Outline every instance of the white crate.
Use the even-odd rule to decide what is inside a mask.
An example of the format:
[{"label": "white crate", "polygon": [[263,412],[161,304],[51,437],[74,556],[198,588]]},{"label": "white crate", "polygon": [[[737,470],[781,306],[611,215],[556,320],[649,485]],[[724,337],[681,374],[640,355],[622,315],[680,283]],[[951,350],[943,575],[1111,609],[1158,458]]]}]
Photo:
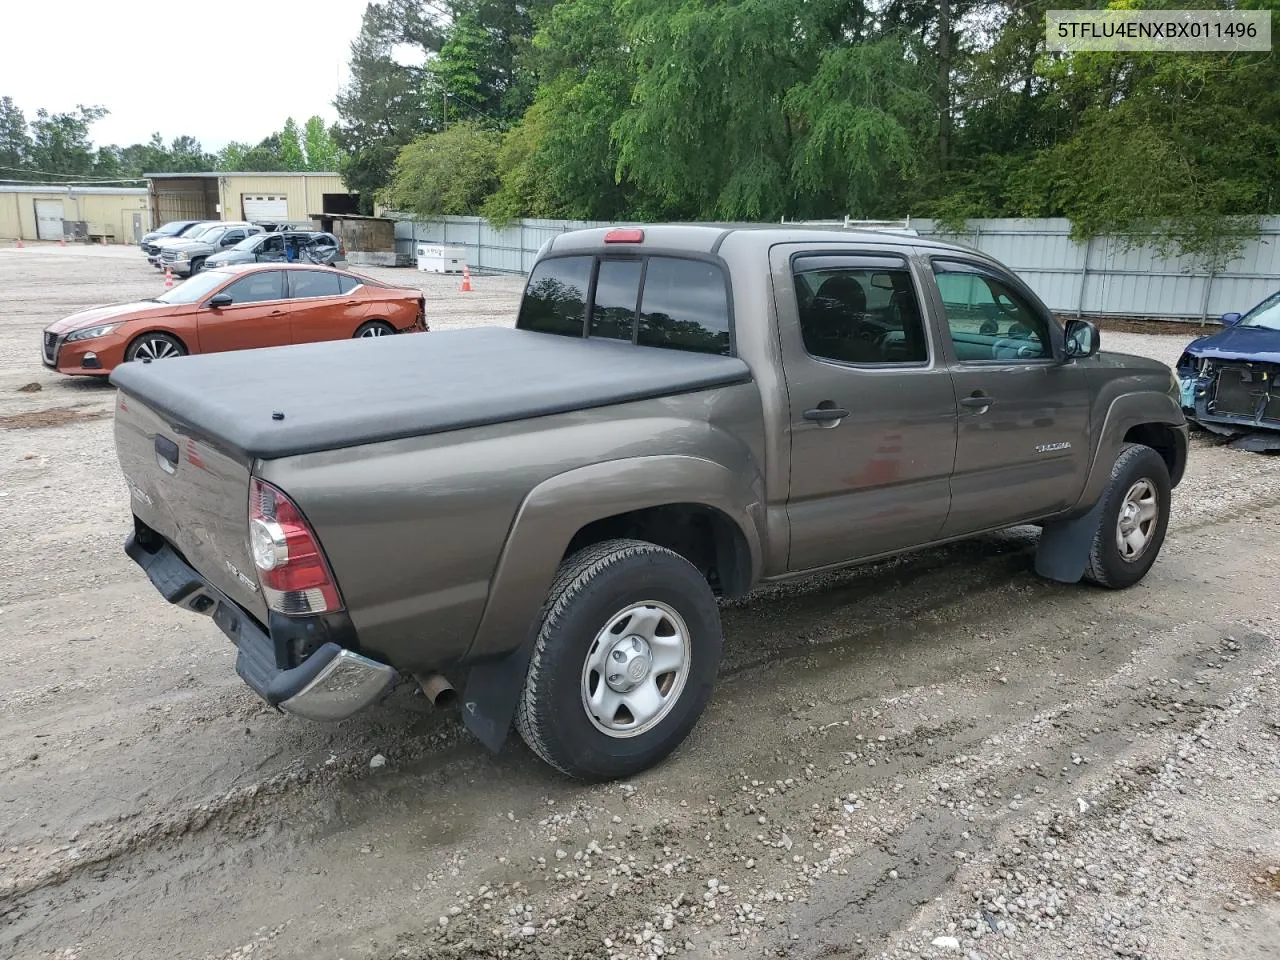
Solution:
[{"label": "white crate", "polygon": [[417,268],[421,271],[440,273],[462,273],[466,262],[466,248],[439,245],[417,244],[416,249]]}]

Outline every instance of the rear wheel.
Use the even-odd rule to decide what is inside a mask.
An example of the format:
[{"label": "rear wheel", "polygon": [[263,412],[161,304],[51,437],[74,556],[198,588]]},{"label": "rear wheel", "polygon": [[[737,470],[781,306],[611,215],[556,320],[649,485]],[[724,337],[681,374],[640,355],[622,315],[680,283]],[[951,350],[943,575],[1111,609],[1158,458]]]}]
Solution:
[{"label": "rear wheel", "polygon": [[661,761],[687,737],[708,702],[719,666],[722,638],[718,606],[706,580],[690,562],[668,549],[640,540],[612,540],[589,547],[565,559],[550,590],[516,717],[517,731],[536,754],[563,773],[582,779],[603,780],[632,776]]},{"label": "rear wheel", "polygon": [[1143,578],[1155,562],[1165,537],[1171,502],[1171,488],[1168,468],[1163,458],[1151,447],[1130,443],[1123,447],[1114,464],[1111,480],[1104,494],[1100,521],[1092,546],[1085,578],[1104,587],[1116,589],[1128,588]]},{"label": "rear wheel", "polygon": [[386,336],[395,334],[395,330],[388,322],[375,320],[364,323],[355,331],[354,338],[366,338]]},{"label": "rear wheel", "polygon": [[176,338],[168,334],[157,332],[142,334],[130,344],[126,351],[125,361],[146,361],[168,359],[186,355],[187,351],[184,345]]}]

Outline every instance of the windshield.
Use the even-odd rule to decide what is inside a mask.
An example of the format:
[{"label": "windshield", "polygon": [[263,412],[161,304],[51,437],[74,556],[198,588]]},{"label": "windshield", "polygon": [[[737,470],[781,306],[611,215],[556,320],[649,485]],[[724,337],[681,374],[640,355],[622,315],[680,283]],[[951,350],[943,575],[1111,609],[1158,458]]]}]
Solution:
[{"label": "windshield", "polygon": [[253,250],[263,235],[251,235],[235,244],[231,249],[238,250]]},{"label": "windshield", "polygon": [[227,227],[217,227],[206,231],[199,235],[198,239],[207,243],[216,243],[229,228]]},{"label": "windshield", "polygon": [[206,271],[197,274],[154,300],[158,302],[170,304],[190,304],[199,301],[228,279],[228,274],[215,271]]},{"label": "windshield", "polygon": [[219,224],[212,224],[195,228],[188,234],[188,238],[194,239],[198,238],[203,239],[213,236],[226,228]]},{"label": "windshield", "polygon": [[1277,292],[1260,303],[1247,313],[1241,320],[1239,326],[1259,327],[1267,329],[1280,331],[1280,292]]},{"label": "windshield", "polygon": [[177,221],[164,224],[155,231],[158,234],[166,236],[174,236],[189,225],[189,221]]}]

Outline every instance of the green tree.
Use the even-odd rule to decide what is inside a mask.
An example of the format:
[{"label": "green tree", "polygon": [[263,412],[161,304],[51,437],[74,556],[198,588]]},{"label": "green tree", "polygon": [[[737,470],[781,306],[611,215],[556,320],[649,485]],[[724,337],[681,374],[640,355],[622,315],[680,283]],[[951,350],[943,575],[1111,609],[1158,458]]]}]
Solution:
[{"label": "green tree", "polygon": [[30,168],[31,139],[28,133],[26,117],[10,96],[0,97],[0,179],[27,179],[28,175],[24,171]]},{"label": "green tree", "polygon": [[35,119],[31,124],[30,164],[36,176],[71,177],[87,177],[92,175],[95,153],[88,132],[92,123],[108,114],[104,107],[78,105],[74,111],[62,113],[51,113],[43,108],[37,110]]},{"label": "green tree", "polygon": [[307,170],[328,172],[337,171],[339,164],[339,151],[331,131],[326,127],[322,118],[318,116],[313,116],[306,121],[303,134]]},{"label": "green tree", "polygon": [[288,117],[279,135],[279,157],[283,170],[302,170],[306,168],[306,158],[302,142],[301,132],[296,122],[292,117]]},{"label": "green tree", "polygon": [[505,138],[499,160],[501,187],[485,208],[485,215],[499,222],[522,216],[610,219],[628,216],[632,193],[629,182],[619,182],[617,143],[611,132],[630,98],[634,73],[612,0],[574,0],[557,4],[543,19],[526,60],[542,79],[533,104]]},{"label": "green tree", "polygon": [[476,214],[497,186],[497,155],[501,140],[499,134],[473,123],[464,122],[450,125],[448,130],[423,136],[401,149],[395,163],[392,182],[381,194],[381,203],[390,208],[424,217]]},{"label": "green tree", "polygon": [[372,212],[373,196],[389,182],[399,148],[425,132],[439,129],[439,107],[432,103],[425,82],[425,66],[402,63],[395,55],[399,47],[417,50],[423,59],[439,50],[444,34],[438,22],[439,12],[413,0],[384,0],[367,5],[359,33],[351,45],[350,81],[334,100],[340,119],[334,134],[343,155],[339,168],[348,187],[358,192],[365,212]]}]

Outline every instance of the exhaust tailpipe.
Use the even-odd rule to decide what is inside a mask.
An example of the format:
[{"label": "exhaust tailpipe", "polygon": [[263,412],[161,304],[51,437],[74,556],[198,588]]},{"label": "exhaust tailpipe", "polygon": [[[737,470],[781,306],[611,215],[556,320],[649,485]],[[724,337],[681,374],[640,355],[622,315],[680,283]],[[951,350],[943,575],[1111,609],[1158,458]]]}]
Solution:
[{"label": "exhaust tailpipe", "polygon": [[457,699],[457,692],[450,682],[441,674],[433,672],[425,675],[414,675],[423,692],[435,707],[439,709],[444,709],[453,705]]}]

